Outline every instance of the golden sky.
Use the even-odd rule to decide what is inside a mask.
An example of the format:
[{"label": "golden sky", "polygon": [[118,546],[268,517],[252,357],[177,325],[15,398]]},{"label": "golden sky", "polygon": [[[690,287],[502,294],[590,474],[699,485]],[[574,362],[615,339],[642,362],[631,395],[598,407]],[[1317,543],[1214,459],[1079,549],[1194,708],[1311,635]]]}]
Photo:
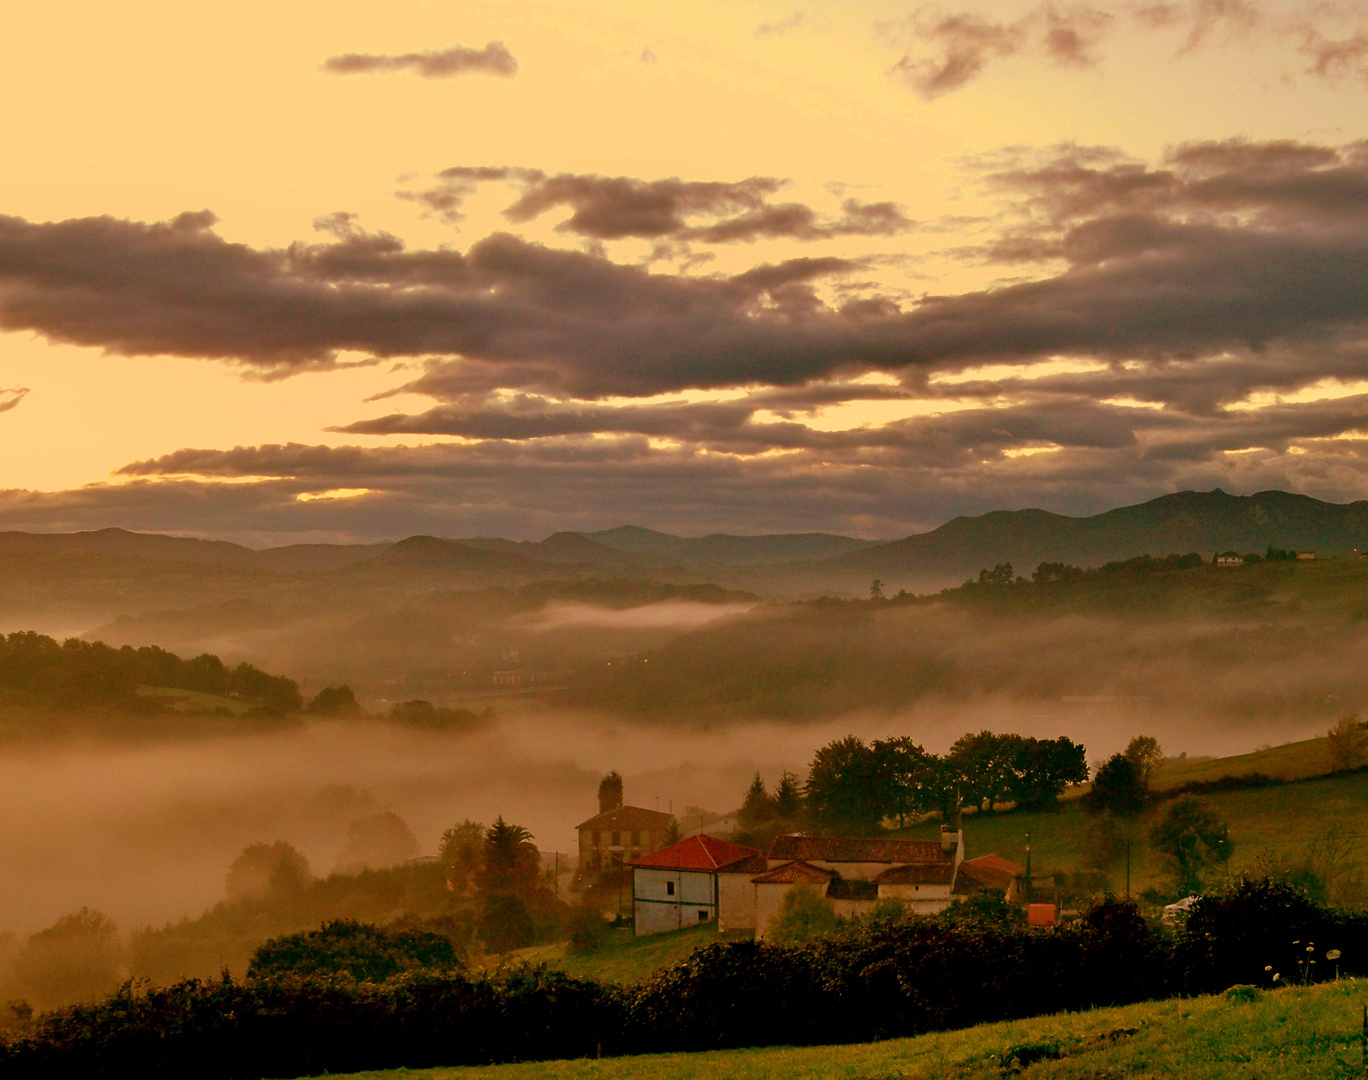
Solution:
[{"label": "golden sky", "polygon": [[[715,3],[245,3],[228,5],[47,3],[7,11],[0,215],[0,445],[0,525],[24,528],[139,527],[258,540],[606,527],[627,520],[682,531],[824,529],[892,536],[960,512],[1026,505],[1085,513],[1185,486],[1285,487],[1340,500],[1368,494],[1358,449],[1368,282],[1352,273],[1368,210],[1364,139],[1368,108],[1368,10],[1354,4],[1216,2],[1097,4]],[[384,233],[414,252],[465,253],[502,232],[524,246],[490,257],[485,284],[451,302],[417,344],[393,309],[334,335],[301,305],[297,346],[289,306],[305,287],[420,302],[446,280],[273,270],[271,299],[224,309],[231,251],[279,259],[295,243],[321,261]],[[203,209],[217,218],[179,235],[221,238],[211,286],[204,266],[141,262],[88,220],[107,217],[140,229]],[[571,222],[654,198],[684,198],[669,229]],[[414,196],[439,191],[442,170],[485,167],[502,175],[470,183],[456,221]],[[520,305],[490,345],[475,307],[517,287]],[[1176,312],[1174,297],[1224,274],[1241,286]],[[800,225],[752,229],[740,218],[776,206],[801,209]],[[505,282],[498,259],[578,257]],[[1144,227],[1182,231],[1145,253],[1119,238]],[[1031,282],[1058,290],[1050,315],[1023,312]],[[455,49],[465,70],[433,77],[421,65]],[[360,448],[352,457],[300,460],[303,448]],[[776,265],[791,275],[777,288],[745,275]],[[733,187],[722,192],[649,186],[666,179]],[[326,60],[354,53],[367,71],[326,70]],[[1329,284],[1288,277],[1300,256]],[[356,215],[329,235],[313,223],[338,212]],[[328,429],[446,411],[365,431]],[[542,199],[537,213],[506,214],[517,199]],[[791,259],[832,260],[799,275]],[[252,352],[258,329],[278,353]]]}]

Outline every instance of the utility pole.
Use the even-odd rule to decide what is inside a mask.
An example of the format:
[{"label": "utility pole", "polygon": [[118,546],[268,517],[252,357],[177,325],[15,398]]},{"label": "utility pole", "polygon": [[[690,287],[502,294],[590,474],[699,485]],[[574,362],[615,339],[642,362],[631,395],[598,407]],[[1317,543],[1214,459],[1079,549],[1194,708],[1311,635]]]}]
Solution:
[{"label": "utility pole", "polygon": [[1025,834],[1026,868],[1025,884],[1028,901],[1033,894],[1031,864],[1031,845],[1030,841],[1031,835],[1028,830]]},{"label": "utility pole", "polygon": [[1129,901],[1131,894],[1131,840],[1128,836],[1126,839],[1126,897]]}]

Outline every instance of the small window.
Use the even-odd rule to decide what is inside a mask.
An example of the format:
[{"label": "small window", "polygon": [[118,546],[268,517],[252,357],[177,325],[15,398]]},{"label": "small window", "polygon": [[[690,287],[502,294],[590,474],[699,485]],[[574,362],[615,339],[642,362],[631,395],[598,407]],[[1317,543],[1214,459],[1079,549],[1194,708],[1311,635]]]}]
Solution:
[{"label": "small window", "polygon": [[705,922],[708,920],[709,912],[704,909],[700,909],[697,913],[699,922]]},{"label": "small window", "polygon": [[613,831],[611,835],[611,846],[620,846],[620,835],[618,831]]},{"label": "small window", "polygon": [[672,896],[675,894],[675,883],[672,881],[666,881],[666,891],[667,895]]}]

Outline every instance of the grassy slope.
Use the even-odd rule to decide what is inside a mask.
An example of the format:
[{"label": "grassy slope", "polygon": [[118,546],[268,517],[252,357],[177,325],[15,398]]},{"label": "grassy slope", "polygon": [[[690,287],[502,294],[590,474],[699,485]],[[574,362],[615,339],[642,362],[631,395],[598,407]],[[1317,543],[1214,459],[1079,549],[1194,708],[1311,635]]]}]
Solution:
[{"label": "grassy slope", "polygon": [[[1227,820],[1236,847],[1230,871],[1253,870],[1261,859],[1285,857],[1299,862],[1330,822],[1339,822],[1352,840],[1356,860],[1368,862],[1368,773],[1355,772],[1266,787],[1199,796]],[[1080,870],[1084,838],[1091,822],[1076,801],[1064,802],[1057,812],[1033,813],[1013,811],[969,816],[965,821],[966,845],[971,857],[994,852],[1022,863],[1026,860],[1025,833],[1031,833],[1032,865],[1034,873]],[[1162,884],[1163,868],[1148,849],[1148,830],[1171,803],[1159,802],[1132,824],[1132,891]],[[908,836],[930,838],[938,834],[939,824],[930,823],[905,830]],[[1123,862],[1114,869],[1111,882],[1117,890],[1124,886]]]},{"label": "grassy slope", "polygon": [[1230,1080],[1257,1077],[1339,1078],[1360,1075],[1359,1027],[1362,1007],[1368,999],[1368,983],[1346,980],[1309,989],[1295,988],[1261,995],[1254,1003],[1234,1004],[1222,996],[1152,1003],[1002,1023],[887,1042],[833,1047],[763,1049],[478,1067],[354,1074],[358,1078],[445,1080],[538,1080],[549,1075],[566,1080],[644,1080],[667,1076],[674,1080],[890,1080],[894,1077],[998,1080],[1013,1073],[1011,1053],[1014,1048],[1040,1044],[1059,1047],[1059,1059],[1038,1061],[1023,1071],[1040,1080],[1098,1080],[1103,1077],[1183,1077],[1187,1080]]}]

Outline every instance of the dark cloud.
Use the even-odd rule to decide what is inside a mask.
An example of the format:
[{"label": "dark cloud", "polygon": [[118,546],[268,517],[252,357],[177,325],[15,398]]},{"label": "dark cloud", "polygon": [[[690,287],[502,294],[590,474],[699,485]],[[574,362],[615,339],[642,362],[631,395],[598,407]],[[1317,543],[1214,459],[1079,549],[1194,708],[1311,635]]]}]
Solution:
[{"label": "dark cloud", "polygon": [[0,388],[0,412],[5,412],[11,410],[17,406],[30,391],[28,387],[13,387],[9,388]]},{"label": "dark cloud", "polygon": [[513,223],[526,223],[556,209],[570,209],[571,215],[557,229],[597,240],[637,239],[722,243],[784,238],[811,241],[846,235],[889,236],[910,231],[916,224],[893,202],[865,203],[855,199],[844,199],[840,216],[824,217],[805,204],[768,202],[786,183],[766,176],[731,182],[685,181],[675,178],[647,181],[626,177],[606,177],[594,174],[545,174],[539,170],[513,167],[454,167],[437,174],[437,184],[425,191],[399,193],[401,197],[419,203],[452,224],[461,221],[463,201],[483,183],[501,181],[519,184],[522,193],[503,213]]},{"label": "dark cloud", "polygon": [[[393,235],[362,232],[346,214],[321,220],[329,240],[270,250],[229,243],[212,231],[213,215],[197,212],[158,225],[98,218],[40,224],[0,217],[0,326],[126,354],[167,354],[231,360],[267,372],[333,365],[342,349],[377,357],[453,357],[413,385],[422,392],[448,396],[484,389],[536,389],[564,397],[643,396],[686,389],[799,384],[851,371],[880,370],[909,375],[991,362],[1072,356],[1156,366],[1268,349],[1325,351],[1364,332],[1368,311],[1368,151],[1358,145],[1339,149],[1286,142],[1184,145],[1155,168],[1107,152],[1073,148],[998,168],[987,176],[1007,201],[1002,239],[981,249],[991,259],[1013,244],[1016,258],[1053,259],[1059,267],[1031,281],[957,295],[928,296],[904,305],[877,295],[828,300],[822,284],[861,265],[832,258],[792,260],[730,276],[655,273],[596,254],[557,250],[498,233],[466,249],[411,250]],[[587,229],[669,228],[671,209],[643,200],[630,219],[586,215]]]},{"label": "dark cloud", "polygon": [[785,35],[799,28],[804,23],[805,15],[804,11],[798,11],[791,15],[776,21],[759,25],[753,33],[753,37],[760,38]]},{"label": "dark cloud", "polygon": [[1084,3],[1063,7],[1045,3],[1015,21],[999,21],[974,11],[946,13],[935,7],[919,8],[905,29],[915,45],[890,70],[928,101],[959,88],[976,78],[993,62],[1021,53],[1035,55],[1060,67],[1090,67],[1098,61],[1096,49],[1114,21],[1112,14]]},{"label": "dark cloud", "polygon": [[349,53],[329,58],[321,66],[324,71],[334,74],[386,73],[409,70],[426,79],[446,78],[467,74],[486,74],[510,77],[518,72],[517,62],[502,41],[491,41],[482,49],[454,46],[445,50],[419,52],[393,55]]}]

